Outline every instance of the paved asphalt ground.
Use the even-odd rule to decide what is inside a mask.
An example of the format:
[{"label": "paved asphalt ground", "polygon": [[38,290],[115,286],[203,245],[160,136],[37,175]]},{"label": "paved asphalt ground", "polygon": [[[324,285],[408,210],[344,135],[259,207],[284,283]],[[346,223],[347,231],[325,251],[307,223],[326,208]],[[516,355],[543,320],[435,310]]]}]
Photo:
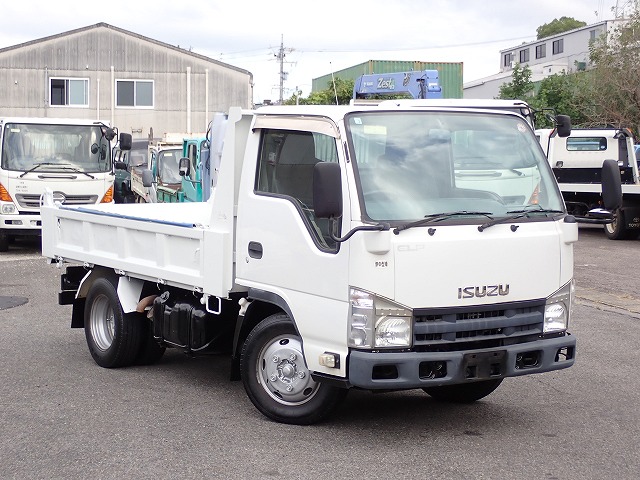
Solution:
[{"label": "paved asphalt ground", "polygon": [[578,300],[570,330],[578,337],[577,365],[567,370],[506,380],[496,392],[478,403],[467,406],[439,404],[420,391],[375,394],[352,391],[337,413],[327,422],[307,428],[276,424],[262,417],[249,402],[240,383],[228,381],[228,357],[190,358],[170,351],[158,365],[114,370],[98,368],[89,355],[82,330],[70,330],[70,307],[56,305],[60,271],[39,256],[39,244],[17,244],[0,258],[0,478],[5,479],[343,479],[635,479],[640,477],[640,416],[638,406],[640,351],[640,277],[637,266],[640,253],[640,241],[613,242],[606,239],[600,229],[581,229],[575,255]]}]

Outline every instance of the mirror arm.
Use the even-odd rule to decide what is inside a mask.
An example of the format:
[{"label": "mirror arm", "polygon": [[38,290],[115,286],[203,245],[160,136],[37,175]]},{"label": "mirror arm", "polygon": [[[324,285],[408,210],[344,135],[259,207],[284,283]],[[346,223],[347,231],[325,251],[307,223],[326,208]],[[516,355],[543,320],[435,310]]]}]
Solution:
[{"label": "mirror arm", "polygon": [[[330,231],[329,235],[332,240],[338,243],[341,243],[347,240],[357,232],[360,231],[386,231],[390,230],[390,225],[387,223],[381,223],[374,225],[368,225],[358,226],[354,228],[342,237],[338,237],[334,235],[332,231]],[[335,218],[331,217],[330,220],[335,222]]]}]

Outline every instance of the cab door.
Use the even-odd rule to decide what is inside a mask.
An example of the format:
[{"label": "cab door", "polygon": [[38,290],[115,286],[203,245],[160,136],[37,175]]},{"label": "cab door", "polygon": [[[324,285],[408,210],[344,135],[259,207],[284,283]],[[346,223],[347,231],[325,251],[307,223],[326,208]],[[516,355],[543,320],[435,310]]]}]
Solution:
[{"label": "cab door", "polygon": [[[329,230],[334,225],[334,234],[340,235],[341,227],[325,219],[316,218],[313,209],[313,178],[315,165],[320,162],[340,162],[338,140],[331,136],[314,131],[275,129],[263,129],[260,134],[259,157],[255,160],[245,159],[239,193],[236,238],[236,275],[238,283],[252,286],[251,296],[276,304],[292,317],[305,342],[305,357],[311,351],[313,357],[329,344],[338,352],[346,339],[346,317],[348,309],[348,262],[349,242],[339,243],[332,239]],[[346,181],[343,173],[342,190],[346,191]],[[348,217],[340,222],[348,225]]]}]

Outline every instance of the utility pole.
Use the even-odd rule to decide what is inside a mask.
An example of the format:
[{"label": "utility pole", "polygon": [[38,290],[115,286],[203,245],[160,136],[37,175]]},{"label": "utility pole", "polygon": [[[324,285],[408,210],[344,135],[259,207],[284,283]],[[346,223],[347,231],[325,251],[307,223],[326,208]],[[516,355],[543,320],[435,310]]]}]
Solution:
[{"label": "utility pole", "polygon": [[288,73],[284,71],[284,66],[286,54],[291,52],[294,50],[290,48],[285,49],[283,42],[283,36],[281,33],[281,43],[278,52],[275,56],[279,63],[279,104],[283,104],[284,88],[284,81],[286,78]]}]

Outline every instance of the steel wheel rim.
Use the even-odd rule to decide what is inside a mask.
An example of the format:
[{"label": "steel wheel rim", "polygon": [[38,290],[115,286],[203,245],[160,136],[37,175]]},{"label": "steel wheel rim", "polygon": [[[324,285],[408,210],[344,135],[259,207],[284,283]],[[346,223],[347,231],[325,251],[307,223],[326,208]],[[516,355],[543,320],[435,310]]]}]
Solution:
[{"label": "steel wheel rim", "polygon": [[290,406],[304,404],[316,395],[319,385],[312,378],[305,364],[300,340],[296,336],[288,335],[280,335],[263,346],[258,355],[256,368],[257,380],[260,385],[272,399],[281,404]]},{"label": "steel wheel rim", "polygon": [[614,216],[613,217],[613,221],[607,224],[605,224],[605,227],[610,234],[614,234],[617,228],[617,225],[619,220],[618,216],[618,212],[615,212]]},{"label": "steel wheel rim", "polygon": [[91,308],[90,319],[91,335],[97,347],[101,350],[105,351],[109,349],[113,342],[115,327],[114,311],[108,298],[104,295],[99,295],[94,301]]}]

